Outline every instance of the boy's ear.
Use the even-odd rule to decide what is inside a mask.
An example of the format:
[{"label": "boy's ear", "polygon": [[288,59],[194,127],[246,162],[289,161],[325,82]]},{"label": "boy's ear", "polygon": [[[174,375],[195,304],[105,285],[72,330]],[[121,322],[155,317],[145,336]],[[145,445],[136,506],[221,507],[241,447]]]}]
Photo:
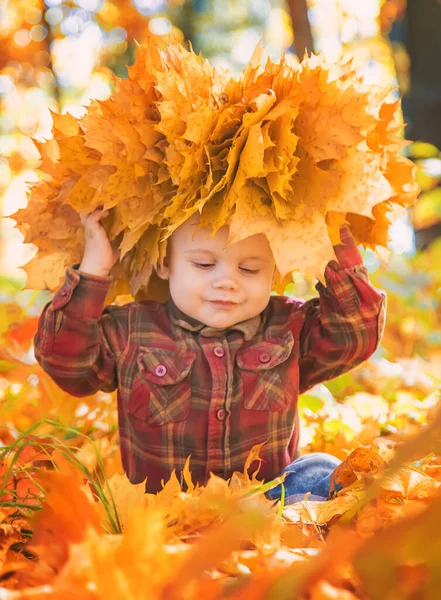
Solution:
[{"label": "boy's ear", "polygon": [[158,265],[156,269],[156,272],[159,278],[163,280],[168,280],[169,278],[169,272],[168,259],[166,256],[164,259],[164,263],[162,267]]}]

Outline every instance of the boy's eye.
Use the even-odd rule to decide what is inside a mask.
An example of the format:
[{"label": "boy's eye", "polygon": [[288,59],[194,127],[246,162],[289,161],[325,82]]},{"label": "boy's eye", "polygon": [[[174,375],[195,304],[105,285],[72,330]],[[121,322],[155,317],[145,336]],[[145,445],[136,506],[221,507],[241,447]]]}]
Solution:
[{"label": "boy's eye", "polygon": [[[195,265],[200,268],[205,269],[214,266],[214,264],[202,263],[200,263],[194,262]],[[254,274],[259,272],[259,270],[258,269],[252,270],[254,269],[248,269],[241,267],[240,267],[243,271]]]},{"label": "boy's eye", "polygon": [[207,268],[215,265],[211,264],[205,264],[194,262],[193,264],[198,267],[203,268]]}]

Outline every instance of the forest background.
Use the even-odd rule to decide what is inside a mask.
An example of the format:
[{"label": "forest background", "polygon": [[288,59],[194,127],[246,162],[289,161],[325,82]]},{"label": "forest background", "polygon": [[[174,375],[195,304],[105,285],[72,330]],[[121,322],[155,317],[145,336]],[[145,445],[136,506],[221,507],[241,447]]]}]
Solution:
[{"label": "forest background", "polygon": [[[441,465],[439,401],[441,380],[441,81],[438,66],[441,60],[441,2],[435,0],[74,0],[3,0],[0,4],[0,192],[1,196],[0,325],[0,586],[9,592],[0,598],[105,598],[126,596],[136,598],[141,581],[151,586],[151,597],[205,597],[220,597],[234,580],[236,598],[267,598],[278,584],[288,597],[323,598],[438,598],[439,542]],[[172,480],[156,500],[143,498],[139,489],[124,482],[119,456],[115,395],[102,393],[79,399],[65,394],[44,374],[34,360],[32,342],[39,314],[51,294],[24,289],[26,276],[20,268],[36,250],[24,244],[9,215],[26,204],[27,182],[39,180],[39,156],[31,138],[49,138],[53,121],[49,110],[81,116],[91,99],[107,99],[112,93],[111,73],[124,78],[136,55],[136,45],[152,37],[165,47],[172,41],[189,42],[212,63],[240,74],[262,34],[268,56],[277,61],[282,51],[303,58],[305,53],[321,52],[332,62],[350,54],[359,73],[369,83],[395,87],[392,97],[401,96],[406,137],[415,141],[403,150],[415,163],[421,192],[417,205],[391,227],[390,256],[388,262],[369,251],[363,253],[373,284],[388,292],[388,316],[383,343],[367,364],[300,397],[301,452],[328,451],[345,461],[338,480],[345,485],[332,501],[319,506],[310,501],[272,511],[265,505],[241,507],[241,520],[237,521],[231,504],[248,495],[261,497],[262,487],[243,476],[230,485],[180,492]],[[299,273],[284,293],[309,298],[317,293]],[[155,542],[142,553],[134,552],[140,533],[155,532]],[[100,562],[105,559],[119,575],[100,576]],[[137,508],[144,510],[137,530],[129,515]],[[221,552],[213,541],[215,534],[225,541]],[[181,588],[173,587],[176,571],[181,574]],[[224,528],[213,532],[208,526],[223,521]]]}]

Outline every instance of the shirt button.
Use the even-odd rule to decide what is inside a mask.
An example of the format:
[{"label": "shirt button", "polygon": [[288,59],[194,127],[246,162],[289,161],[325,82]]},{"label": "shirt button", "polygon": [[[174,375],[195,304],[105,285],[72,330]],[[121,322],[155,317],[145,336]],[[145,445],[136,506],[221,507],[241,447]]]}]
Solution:
[{"label": "shirt button", "polygon": [[265,352],[262,352],[259,357],[260,362],[265,363],[269,362],[271,357],[269,353]]},{"label": "shirt button", "polygon": [[220,346],[219,346],[215,348],[214,347],[214,352],[215,356],[219,357],[223,357],[225,353],[224,349]]},{"label": "shirt button", "polygon": [[60,295],[64,297],[67,296],[68,292],[67,289],[63,289],[60,291]]},{"label": "shirt button", "polygon": [[219,421],[224,421],[227,415],[227,414],[226,410],[222,409],[219,409],[216,414],[216,416]]},{"label": "shirt button", "polygon": [[167,372],[167,368],[163,365],[158,365],[155,370],[155,374],[160,377],[164,376],[166,373]]}]

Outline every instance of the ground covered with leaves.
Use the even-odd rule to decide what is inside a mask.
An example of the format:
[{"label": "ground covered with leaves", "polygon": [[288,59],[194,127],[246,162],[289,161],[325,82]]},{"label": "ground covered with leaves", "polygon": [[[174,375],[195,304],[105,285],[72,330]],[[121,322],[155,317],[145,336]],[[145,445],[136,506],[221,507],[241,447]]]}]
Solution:
[{"label": "ground covered with leaves", "polygon": [[[411,259],[395,256],[387,268],[378,268],[371,276],[374,285],[388,290],[388,322],[381,350],[361,367],[300,397],[301,452],[326,451],[344,460],[332,476],[332,490],[337,482],[344,486],[327,502],[274,503],[266,499],[263,492],[279,482],[262,482],[257,471],[252,477],[238,472],[227,482],[213,475],[205,487],[193,485],[188,464],[183,489],[174,475],[157,495],[144,494],[143,485],[131,485],[123,474],[119,455],[114,394],[99,393],[87,398],[72,398],[60,390],[33,360],[32,343],[39,312],[48,297],[45,293],[16,292],[10,282],[3,282],[0,328],[0,486],[0,599],[189,599],[202,598],[336,600],[375,599],[382,600],[439,598],[441,555],[441,415],[439,409],[441,374],[441,305],[439,300],[441,244],[435,243],[424,253]],[[257,446],[248,461],[259,456]]]}]

